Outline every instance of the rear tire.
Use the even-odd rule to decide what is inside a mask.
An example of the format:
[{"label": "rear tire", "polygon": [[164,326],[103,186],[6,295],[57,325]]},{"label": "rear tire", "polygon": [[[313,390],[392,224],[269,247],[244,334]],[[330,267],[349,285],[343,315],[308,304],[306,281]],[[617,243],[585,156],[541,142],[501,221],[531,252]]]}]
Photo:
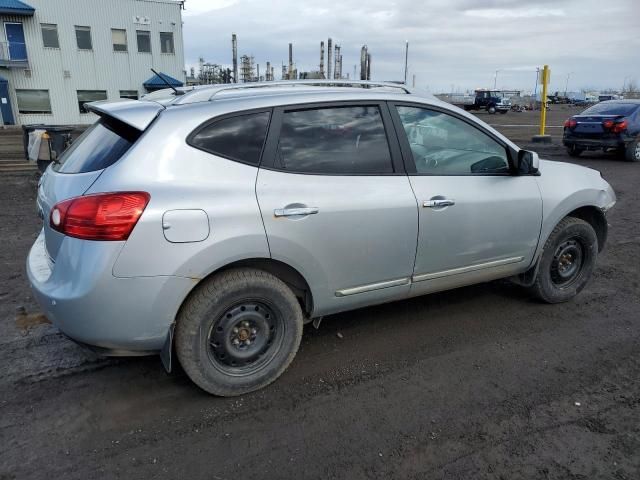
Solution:
[{"label": "rear tire", "polygon": [[496,113],[496,109],[494,105],[489,105],[487,108],[487,112],[490,114],[494,114]]},{"label": "rear tire", "polygon": [[259,389],[271,383],[281,375],[292,361],[300,344],[303,328],[303,313],[298,300],[286,284],[276,277],[264,271],[246,268],[226,271],[207,280],[192,293],[181,309],[176,322],[175,341],[177,357],[188,376],[202,389],[212,394],[222,396],[236,396]]},{"label": "rear tire", "polygon": [[640,140],[638,139],[626,145],[625,152],[625,160],[631,162],[640,162]]},{"label": "rear tire", "polygon": [[579,148],[574,145],[570,145],[572,146],[567,147],[567,152],[569,156],[576,158],[580,156],[584,151],[584,149]]},{"label": "rear tire", "polygon": [[592,226],[583,220],[572,217],[566,217],[555,227],[545,244],[539,263],[535,281],[531,288],[533,294],[545,302],[550,303],[566,302],[579,293],[585,286],[589,280],[595,266],[598,252],[598,242],[596,234]]}]

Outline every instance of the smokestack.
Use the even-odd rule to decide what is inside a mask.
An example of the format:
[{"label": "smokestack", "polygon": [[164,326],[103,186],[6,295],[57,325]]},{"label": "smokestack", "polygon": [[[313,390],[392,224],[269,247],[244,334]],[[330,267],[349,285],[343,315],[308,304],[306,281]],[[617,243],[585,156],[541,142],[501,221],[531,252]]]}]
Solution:
[{"label": "smokestack", "polygon": [[232,59],[233,65],[233,81],[234,83],[238,83],[238,70],[237,47],[237,38],[236,33],[232,34],[232,53],[233,61]]},{"label": "smokestack", "polygon": [[367,53],[367,57],[366,76],[366,80],[370,80],[371,78],[370,72],[371,64],[371,54],[369,53]]},{"label": "smokestack", "polygon": [[328,37],[327,48],[327,79],[331,79],[332,77],[332,39]]},{"label": "smokestack", "polygon": [[334,57],[334,79],[339,79],[340,77],[339,72],[340,52],[340,47],[337,43],[334,48],[335,48]]},{"label": "smokestack", "polygon": [[269,60],[268,62],[267,60],[266,64],[265,81],[269,81],[272,80],[271,75],[271,68]]},{"label": "smokestack", "polygon": [[274,77],[274,68],[275,67],[271,66],[270,75],[271,81],[275,80]]},{"label": "smokestack", "polygon": [[360,79],[362,80],[366,80],[367,62],[367,46],[365,45],[361,48],[361,52]]},{"label": "smokestack", "polygon": [[256,65],[257,69],[257,80],[259,83],[260,79],[260,68],[259,64]]},{"label": "smokestack", "polygon": [[324,41],[321,41],[320,46],[320,55],[319,74],[321,79],[325,78],[324,73],[324,50],[325,46],[324,45]]},{"label": "smokestack", "polygon": [[288,74],[288,78],[292,80],[293,68],[293,56],[292,43],[289,43],[289,55]]}]

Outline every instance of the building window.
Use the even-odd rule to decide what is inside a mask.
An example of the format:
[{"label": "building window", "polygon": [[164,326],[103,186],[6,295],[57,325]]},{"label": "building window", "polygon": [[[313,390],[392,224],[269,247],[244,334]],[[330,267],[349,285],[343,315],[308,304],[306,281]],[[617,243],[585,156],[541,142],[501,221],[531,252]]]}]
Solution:
[{"label": "building window", "polygon": [[19,113],[32,114],[48,114],[52,113],[50,99],[48,90],[15,89]]},{"label": "building window", "polygon": [[133,100],[138,100],[138,91],[134,90],[120,90],[119,95],[120,93],[120,98],[132,99]]},{"label": "building window", "polygon": [[162,53],[167,53],[171,54],[175,53],[174,50],[174,41],[172,32],[160,32],[160,36],[161,50]]},{"label": "building window", "polygon": [[138,52],[143,53],[151,53],[151,42],[150,31],[142,30],[137,30],[136,32],[137,36],[137,40]]},{"label": "building window", "polygon": [[85,103],[103,100],[107,100],[107,92],[103,90],[77,90],[77,96],[79,108],[80,113],[85,113],[89,112],[84,107]]},{"label": "building window", "polygon": [[127,45],[126,30],[122,29],[111,29],[112,34],[112,38],[113,50],[116,51],[127,52]]},{"label": "building window", "polygon": [[90,27],[86,26],[75,26],[75,30],[77,43],[77,48],[81,50],[92,50],[92,46],[91,31]]},{"label": "building window", "polygon": [[41,29],[44,47],[51,48],[59,48],[59,42],[57,28],[57,24],[41,24]]}]

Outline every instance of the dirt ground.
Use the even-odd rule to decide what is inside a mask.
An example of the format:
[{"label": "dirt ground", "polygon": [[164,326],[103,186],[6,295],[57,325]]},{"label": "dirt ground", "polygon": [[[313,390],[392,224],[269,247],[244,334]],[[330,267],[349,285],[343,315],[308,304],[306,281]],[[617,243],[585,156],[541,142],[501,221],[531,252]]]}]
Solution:
[{"label": "dirt ground", "polygon": [[[38,312],[26,280],[23,262],[41,224],[35,213],[36,176],[4,176],[0,180],[0,479],[186,478],[227,479],[235,478],[536,479],[639,479],[640,470],[640,164],[625,163],[611,155],[590,153],[575,162],[600,170],[617,192],[619,202],[610,215],[610,238],[589,286],[570,303],[550,306],[536,302],[518,287],[499,281],[324,318],[319,331],[307,326],[298,358],[280,380],[266,389],[236,399],[210,397],[193,385],[181,370],[167,376],[158,358],[102,359],[87,353],[62,336]],[[536,128],[504,125],[536,125],[537,112],[478,115],[524,146]],[[558,142],[560,128],[549,128],[556,144],[539,149],[543,157],[569,162]],[[549,126],[559,125],[571,113],[568,106],[550,111]]]}]

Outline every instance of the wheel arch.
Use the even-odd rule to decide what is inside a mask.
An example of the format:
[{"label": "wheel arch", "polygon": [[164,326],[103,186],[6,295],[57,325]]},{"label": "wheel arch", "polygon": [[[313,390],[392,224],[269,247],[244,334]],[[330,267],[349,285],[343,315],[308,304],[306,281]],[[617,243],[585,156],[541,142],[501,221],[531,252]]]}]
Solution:
[{"label": "wheel arch", "polygon": [[305,313],[310,321],[310,316],[313,311],[313,297],[311,289],[307,281],[299,271],[284,262],[270,258],[248,258],[234,261],[219,267],[199,280],[182,302],[183,305],[196,289],[206,281],[224,271],[236,268],[252,268],[270,273],[284,282],[293,291],[294,295],[298,298]]},{"label": "wheel arch", "polygon": [[583,206],[572,211],[565,216],[581,219],[590,224],[595,231],[598,241],[598,252],[602,252],[608,236],[608,226],[605,214],[603,213],[601,209],[595,206]]}]

